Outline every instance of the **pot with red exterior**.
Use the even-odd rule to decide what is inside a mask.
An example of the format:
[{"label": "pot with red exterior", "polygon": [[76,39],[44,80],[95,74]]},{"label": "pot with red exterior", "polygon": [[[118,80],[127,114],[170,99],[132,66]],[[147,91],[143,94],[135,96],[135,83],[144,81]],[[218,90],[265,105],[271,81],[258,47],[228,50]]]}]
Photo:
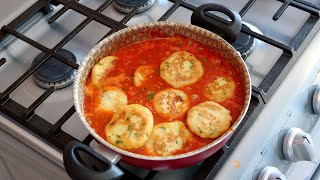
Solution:
[{"label": "pot with red exterior", "polygon": [[[94,138],[108,148],[121,155],[121,160],[129,164],[139,167],[156,170],[175,169],[190,166],[202,161],[220,149],[229,139],[243,118],[249,106],[251,94],[251,85],[249,73],[243,59],[235,49],[225,40],[216,34],[205,29],[192,25],[174,22],[152,22],[129,27],[114,33],[97,44],[88,54],[80,65],[74,84],[74,99],[76,111],[79,115],[82,122]],[[231,126],[231,128],[221,136],[205,146],[196,150],[182,154],[166,156],[150,156],[133,153],[119,148],[111,144],[97,134],[90,126],[86,119],[84,112],[84,86],[89,74],[95,63],[102,58],[111,54],[119,49],[139,41],[159,38],[159,33],[152,32],[160,32],[168,37],[179,36],[184,36],[199,42],[213,49],[226,59],[237,69],[238,75],[243,77],[245,88],[245,99],[243,107],[240,114]],[[72,178],[79,179],[85,179],[89,178],[96,179],[102,179],[106,177],[115,177],[122,174],[115,170],[117,172],[110,172],[110,168],[114,166],[101,156],[94,152],[89,148],[79,143],[72,142],[66,147],[64,155],[64,162],[67,171]],[[209,20],[204,15],[204,11],[219,11],[228,15],[233,23],[220,26],[230,26],[225,28],[233,28],[232,32],[236,31],[240,32],[241,20],[239,25],[240,16],[226,8],[215,4],[209,4],[198,8],[192,18],[192,23],[198,22],[197,25],[203,26],[207,26],[207,23],[200,23],[199,18],[203,21]],[[109,168],[101,169],[97,172],[93,169],[87,168],[77,158],[79,157],[75,151],[79,150],[95,156],[99,160],[108,164]],[[236,39],[237,34],[233,34],[227,38],[230,43]],[[224,31],[220,36],[227,37]]]}]

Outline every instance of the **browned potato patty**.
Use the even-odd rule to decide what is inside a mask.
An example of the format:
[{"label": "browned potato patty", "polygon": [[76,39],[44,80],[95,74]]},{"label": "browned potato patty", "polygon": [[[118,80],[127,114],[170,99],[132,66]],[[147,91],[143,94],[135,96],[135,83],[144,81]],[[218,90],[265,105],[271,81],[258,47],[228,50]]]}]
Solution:
[{"label": "browned potato patty", "polygon": [[124,105],[127,105],[128,103],[127,96],[120,88],[113,86],[103,88],[105,89],[103,93],[100,96],[101,99],[99,107],[104,110],[112,112],[116,111],[117,109],[118,108]]},{"label": "browned potato patty", "polygon": [[114,114],[110,122],[105,129],[107,140],[110,143],[122,149],[136,149],[142,147],[146,143],[150,136],[152,131],[154,122],[152,113],[149,109],[141,105],[137,104],[132,104],[130,105],[126,105],[119,108],[117,110]]},{"label": "browned potato patty", "polygon": [[155,73],[155,68],[153,66],[149,65],[143,65],[141,66],[140,66],[135,70],[133,80],[135,86],[138,87],[142,85],[144,81],[145,81],[149,78],[147,77]]},{"label": "browned potato patty", "polygon": [[188,110],[190,102],[188,97],[183,91],[174,89],[167,89],[158,93],[154,96],[153,103],[154,107],[158,114],[164,117],[170,118],[174,118],[178,117],[182,115]]},{"label": "browned potato patty", "polygon": [[150,151],[158,155],[166,156],[171,155],[178,150],[182,149],[187,140],[191,137],[191,134],[184,124],[180,121],[176,121],[172,122],[167,122],[158,124],[154,126],[152,133],[146,145],[149,151]]},{"label": "browned potato patty", "polygon": [[91,79],[92,83],[98,86],[99,82],[103,76],[103,75],[108,73],[110,69],[114,66],[115,62],[118,58],[114,56],[107,56],[97,62],[94,66],[92,70]]},{"label": "browned potato patty", "polygon": [[189,109],[187,117],[187,124],[191,132],[202,138],[208,138],[213,139],[217,138],[223,134],[230,128],[232,120],[232,118],[230,114],[230,111],[225,108],[217,103],[210,101],[206,101],[195,106],[190,109]]},{"label": "browned potato patty", "polygon": [[203,73],[203,68],[201,62],[192,54],[188,52],[184,51],[179,51],[181,52],[176,52],[172,54],[165,60],[161,63],[160,68],[160,75],[162,79],[172,86],[176,88],[177,88],[189,85],[194,83],[200,79],[202,77]]},{"label": "browned potato patty", "polygon": [[230,97],[234,95],[236,87],[236,85],[232,78],[228,77],[219,77],[211,83],[209,84],[205,90],[205,95],[208,99],[212,101],[219,102],[223,101]]}]

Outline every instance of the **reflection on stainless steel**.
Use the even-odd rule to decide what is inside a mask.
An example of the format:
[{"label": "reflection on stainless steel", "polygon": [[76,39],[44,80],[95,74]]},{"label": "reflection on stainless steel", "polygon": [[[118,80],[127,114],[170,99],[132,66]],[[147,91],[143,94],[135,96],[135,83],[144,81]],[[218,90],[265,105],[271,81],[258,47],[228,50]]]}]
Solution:
[{"label": "reflection on stainless steel", "polygon": [[[320,32],[314,37],[292,68],[284,70],[290,71],[287,78],[280,85],[267,103],[263,104],[263,109],[254,120],[253,124],[247,127],[248,131],[241,140],[217,174],[217,179],[230,179],[230,175],[236,179],[250,179],[255,171],[255,177],[265,166],[273,166],[279,169],[289,179],[299,178],[306,179],[311,175],[319,161],[319,156],[313,163],[307,162],[292,163],[279,158],[277,143],[280,132],[287,128],[298,127],[311,136],[314,141],[316,150],[320,150],[320,144],[315,140],[320,138],[319,124],[319,116],[308,110],[312,103],[308,100],[308,90],[311,84],[320,84],[320,78],[318,74],[320,67],[319,51],[320,47]],[[257,0],[242,18],[245,24],[253,31],[280,42],[288,46],[311,14],[290,6],[276,22],[272,18],[283,2],[278,1]],[[85,19],[84,15],[70,9],[59,18],[51,24],[47,23],[48,18],[60,10],[64,6],[60,5],[53,8],[53,11],[46,15],[40,12],[34,16],[18,30],[28,37],[48,47],[52,48]],[[4,57],[8,60],[0,68],[0,94],[4,91],[30,67],[33,60],[41,51],[20,40],[10,37],[0,42],[0,58]],[[255,38],[255,45],[245,62],[248,67],[253,85],[258,87],[275,63],[283,53],[280,49]],[[88,25],[66,44],[62,48],[73,52],[80,63],[86,55],[97,42],[112,29],[92,20]],[[57,90],[35,109],[35,114],[43,118],[51,124],[56,123],[73,104],[72,85],[63,89]],[[35,85],[31,75],[10,94],[10,98],[26,108],[30,106],[45,90]],[[147,22],[157,21],[174,4],[170,0],[155,0],[154,5],[146,11],[135,15],[125,24],[130,26]],[[62,157],[60,153],[52,149],[47,145],[36,140],[18,129],[12,127],[12,123],[6,123],[0,114],[0,122],[7,125],[0,126],[13,132],[17,131],[17,137],[24,136],[26,143],[36,148],[49,157],[55,162],[62,166]],[[61,129],[77,139],[82,141],[89,134],[75,112],[68,121],[62,125]],[[205,3],[216,3],[224,5],[239,12],[250,0],[185,0],[184,3],[190,3],[196,7]],[[201,164],[192,167],[176,171],[167,171],[156,174],[155,179],[180,179],[192,177]],[[180,5],[177,10],[168,17],[168,21],[175,21],[189,23],[192,11]],[[113,2],[101,13],[117,21],[121,21],[127,14],[115,10]],[[78,2],[93,9],[97,9],[106,0],[82,0]],[[124,165],[142,177],[146,175],[146,170]],[[5,6],[11,8],[13,4],[17,4],[16,0],[4,0],[12,4]],[[7,17],[0,19],[0,25],[7,24]],[[320,5],[320,0],[307,0],[317,5]],[[240,166],[232,166],[233,161],[239,162]],[[20,6],[30,6],[31,0]],[[93,140],[90,146],[98,147]],[[7,16],[19,15],[18,11]],[[0,11],[0,18],[3,16],[4,11]],[[304,173],[299,171],[305,169]],[[113,160],[118,161],[118,157]]]},{"label": "reflection on stainless steel", "polygon": [[153,6],[148,10],[143,13],[137,14],[125,24],[129,26],[143,23],[148,22],[156,21],[170,8],[173,3],[169,1],[161,0],[156,0]]},{"label": "reflection on stainless steel", "polygon": [[313,112],[314,110],[315,114],[320,115],[320,85],[317,85],[317,86],[313,95],[312,102]]},{"label": "reflection on stainless steel", "polygon": [[299,128],[292,128],[290,129],[289,129],[285,137],[283,144],[283,152],[286,159],[292,162],[301,161],[314,161],[315,159],[315,150],[316,152],[315,146],[311,137],[310,134],[306,133]]},{"label": "reflection on stainless steel", "polygon": [[[244,59],[248,59],[247,58],[251,53],[256,44],[256,39],[251,36],[242,32],[241,31],[236,41],[231,44],[241,53],[241,55]],[[262,34],[262,32],[256,27],[248,23],[244,22],[242,24],[242,29],[245,25],[245,27],[250,29],[250,30],[260,34]]]}]

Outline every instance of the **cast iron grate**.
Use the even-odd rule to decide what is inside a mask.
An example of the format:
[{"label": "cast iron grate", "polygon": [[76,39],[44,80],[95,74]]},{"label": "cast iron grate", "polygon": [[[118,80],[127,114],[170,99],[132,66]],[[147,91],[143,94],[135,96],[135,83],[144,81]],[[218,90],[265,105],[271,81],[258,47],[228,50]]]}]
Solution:
[{"label": "cast iron grate", "polygon": [[[138,12],[138,8],[133,8],[123,19],[117,21],[100,13],[111,4],[114,0],[107,0],[95,10],[89,8],[75,1],[61,0],[53,0],[48,2],[47,0],[39,0],[6,26],[3,26],[0,31],[0,42],[4,40],[8,35],[12,35],[40,50],[46,54],[43,59],[31,67],[4,91],[0,95],[0,111],[8,116],[13,120],[21,124],[41,137],[41,138],[62,151],[66,144],[76,139],[61,129],[61,128],[75,112],[74,105],[53,125],[33,112],[47,97],[55,91],[54,86],[48,89],[35,101],[27,108],[9,98],[9,95],[20,85],[37,69],[52,56],[75,69],[77,69],[79,65],[58,54],[57,50],[61,48],[86,26],[93,20],[111,28],[105,37],[121,29],[126,27],[126,23]],[[284,3],[272,18],[276,21],[289,5],[310,13],[310,16],[303,26],[289,45],[285,45],[273,39],[254,32],[246,28],[242,28],[241,32],[245,33],[253,37],[280,49],[283,50],[283,53],[259,86],[253,88],[252,98],[248,112],[239,127],[231,138],[222,149],[204,161],[200,167],[194,175],[194,179],[212,179],[219,170],[228,156],[236,146],[251,125],[270,97],[287,74],[296,61],[298,57],[319,28],[319,13],[320,7],[304,1],[298,0],[277,0]],[[52,23],[56,20],[68,10],[71,9],[87,17],[52,49],[48,48],[16,31],[19,27],[40,10],[44,13],[48,13],[51,8],[49,2],[56,5],[61,3],[65,6],[55,14],[49,18],[48,23]],[[174,4],[157,20],[162,21],[167,20],[175,11],[180,6],[193,11],[196,7],[182,0],[170,0]],[[255,2],[255,0],[249,0],[239,13],[242,17],[246,13]],[[125,178],[140,179],[124,168]],[[93,136],[89,135],[81,142],[87,145],[93,140]],[[154,171],[150,171],[144,179],[151,179],[158,172]],[[0,69],[6,61],[6,58],[0,58]],[[209,14],[210,17],[219,19],[219,17]]]}]

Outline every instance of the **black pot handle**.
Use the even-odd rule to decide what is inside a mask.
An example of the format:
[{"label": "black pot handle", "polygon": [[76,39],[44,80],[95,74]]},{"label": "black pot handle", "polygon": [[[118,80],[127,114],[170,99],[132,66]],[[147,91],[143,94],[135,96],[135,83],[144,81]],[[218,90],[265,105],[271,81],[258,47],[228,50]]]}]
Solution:
[{"label": "black pot handle", "polygon": [[[219,35],[230,43],[233,43],[237,38],[240,32],[242,24],[241,17],[237,12],[219,4],[209,3],[210,4],[206,4],[202,5],[195,9],[191,17],[191,23],[194,25],[199,26],[215,33]],[[231,21],[225,20],[227,19],[220,18],[214,15],[212,16],[218,18],[212,18],[205,15],[205,13],[209,11],[217,11],[222,13],[228,16],[231,20]]]},{"label": "black pot handle", "polygon": [[110,162],[110,161],[94,151],[93,149],[77,141],[72,141],[68,143],[64,150],[63,157],[65,169],[70,177],[75,180],[85,180],[92,179],[96,180],[109,179],[118,179],[123,176],[123,172],[115,165]]}]

